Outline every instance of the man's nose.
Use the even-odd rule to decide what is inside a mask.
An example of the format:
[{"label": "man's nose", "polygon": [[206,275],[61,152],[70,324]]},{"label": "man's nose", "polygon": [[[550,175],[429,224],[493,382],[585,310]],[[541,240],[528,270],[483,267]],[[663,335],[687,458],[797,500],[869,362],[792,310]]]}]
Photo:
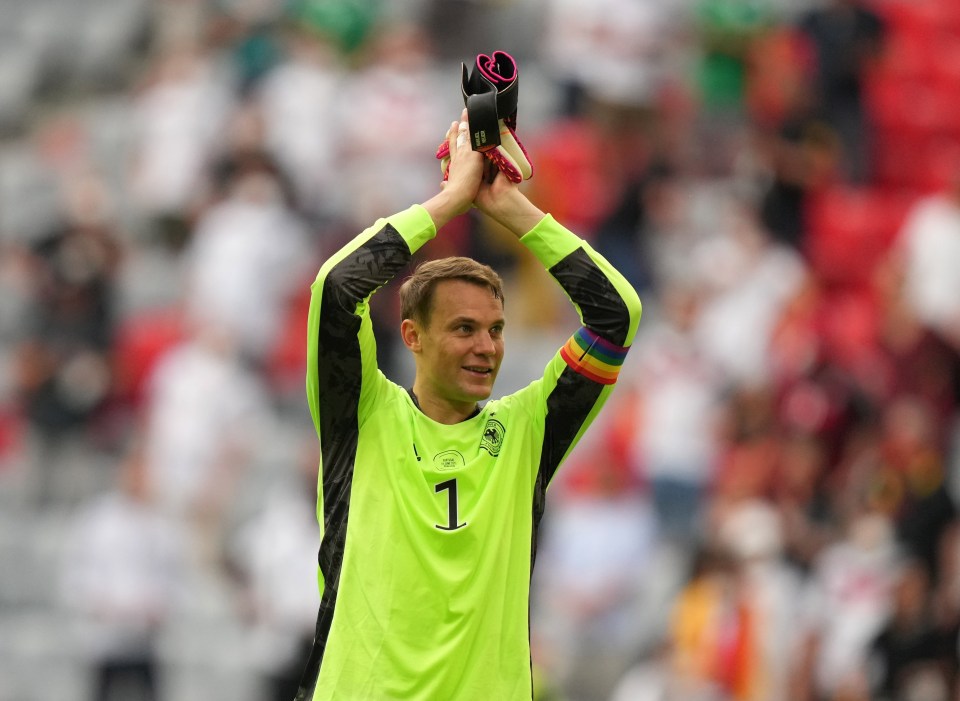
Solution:
[{"label": "man's nose", "polygon": [[476,353],[483,355],[493,355],[497,349],[494,341],[490,334],[486,332],[478,332],[475,337],[474,349]]}]

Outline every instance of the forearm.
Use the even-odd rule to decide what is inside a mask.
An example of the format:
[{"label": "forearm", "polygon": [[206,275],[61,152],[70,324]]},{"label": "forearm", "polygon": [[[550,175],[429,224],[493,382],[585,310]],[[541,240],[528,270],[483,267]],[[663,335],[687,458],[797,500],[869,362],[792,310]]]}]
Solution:
[{"label": "forearm", "polygon": [[534,228],[546,215],[540,208],[535,205],[516,187],[511,185],[503,192],[497,196],[495,202],[486,206],[482,209],[488,216],[510,232],[519,239]]},{"label": "forearm", "polygon": [[635,336],[642,308],[637,292],[618,271],[586,242],[562,226],[551,216],[545,215],[538,223],[519,239],[541,262],[562,287],[576,308],[583,325],[617,346],[629,346]]},{"label": "forearm", "polygon": [[469,209],[469,202],[465,207],[461,197],[451,194],[446,188],[421,204],[429,215],[436,229],[440,229],[457,216],[463,213]]}]

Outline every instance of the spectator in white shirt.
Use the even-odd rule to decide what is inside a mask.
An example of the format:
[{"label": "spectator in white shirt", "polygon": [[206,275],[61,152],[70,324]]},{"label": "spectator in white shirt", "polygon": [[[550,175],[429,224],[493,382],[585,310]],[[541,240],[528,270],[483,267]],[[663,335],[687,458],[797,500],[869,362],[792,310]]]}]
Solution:
[{"label": "spectator in white shirt", "polygon": [[93,671],[96,701],[119,698],[114,687],[138,688],[142,700],[158,699],[158,664],[156,643],[165,621],[176,605],[183,564],[184,541],[177,523],[159,512],[149,498],[143,465],[138,455],[133,453],[122,468],[117,487],[98,496],[82,507],[69,530],[63,553],[62,597],[68,608],[81,616],[83,647]]}]

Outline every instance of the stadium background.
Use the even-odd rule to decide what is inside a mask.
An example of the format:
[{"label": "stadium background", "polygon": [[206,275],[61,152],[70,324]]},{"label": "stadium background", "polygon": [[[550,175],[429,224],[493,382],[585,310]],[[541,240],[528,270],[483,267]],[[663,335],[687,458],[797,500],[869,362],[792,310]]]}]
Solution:
[{"label": "stadium background", "polygon": [[[440,174],[432,152],[459,108],[459,64],[482,52],[509,50],[522,68],[519,131],[535,165],[529,195],[605,253],[637,285],[646,306],[640,334],[611,403],[552,488],[534,584],[532,629],[539,697],[574,701],[955,699],[960,608],[960,541],[956,539],[958,358],[960,321],[960,4],[952,0],[297,0],[3,0],[0,9],[0,701],[97,699],[98,680],[114,679],[106,698],[138,701],[150,669],[159,700],[288,700],[315,612],[313,482],[317,453],[302,390],[306,293],[319,261],[360,228],[435,191]],[[467,253],[497,266],[507,279],[508,351],[497,392],[506,393],[534,377],[574,324],[566,302],[509,238],[470,215],[450,226],[426,254]],[[395,344],[396,310],[383,293],[374,308],[383,367],[397,381],[408,381],[411,367]]]}]

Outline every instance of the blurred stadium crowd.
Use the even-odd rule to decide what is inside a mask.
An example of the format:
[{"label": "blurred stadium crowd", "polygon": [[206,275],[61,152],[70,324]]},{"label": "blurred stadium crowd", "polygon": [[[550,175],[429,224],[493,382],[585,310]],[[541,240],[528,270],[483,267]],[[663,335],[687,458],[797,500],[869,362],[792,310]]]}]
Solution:
[{"label": "blurred stadium crowd", "polygon": [[[639,335],[610,404],[552,486],[534,580],[532,627],[538,698],[545,701],[956,701],[960,623],[960,423],[960,3],[948,0],[3,0],[0,4],[0,556],[0,700],[291,701],[316,613],[315,441],[303,393],[307,289],[321,260],[372,220],[427,198],[439,185],[436,144],[460,108],[459,63],[498,48],[513,53],[522,69],[519,132],[535,166],[529,196],[599,248],[637,286],[646,307]],[[469,214],[448,227],[425,254],[467,254],[496,266],[507,280],[508,344],[497,392],[510,392],[534,378],[576,324],[565,298],[509,237]],[[373,305],[382,367],[397,382],[409,382],[412,369],[394,340],[399,319],[389,290]]]}]

